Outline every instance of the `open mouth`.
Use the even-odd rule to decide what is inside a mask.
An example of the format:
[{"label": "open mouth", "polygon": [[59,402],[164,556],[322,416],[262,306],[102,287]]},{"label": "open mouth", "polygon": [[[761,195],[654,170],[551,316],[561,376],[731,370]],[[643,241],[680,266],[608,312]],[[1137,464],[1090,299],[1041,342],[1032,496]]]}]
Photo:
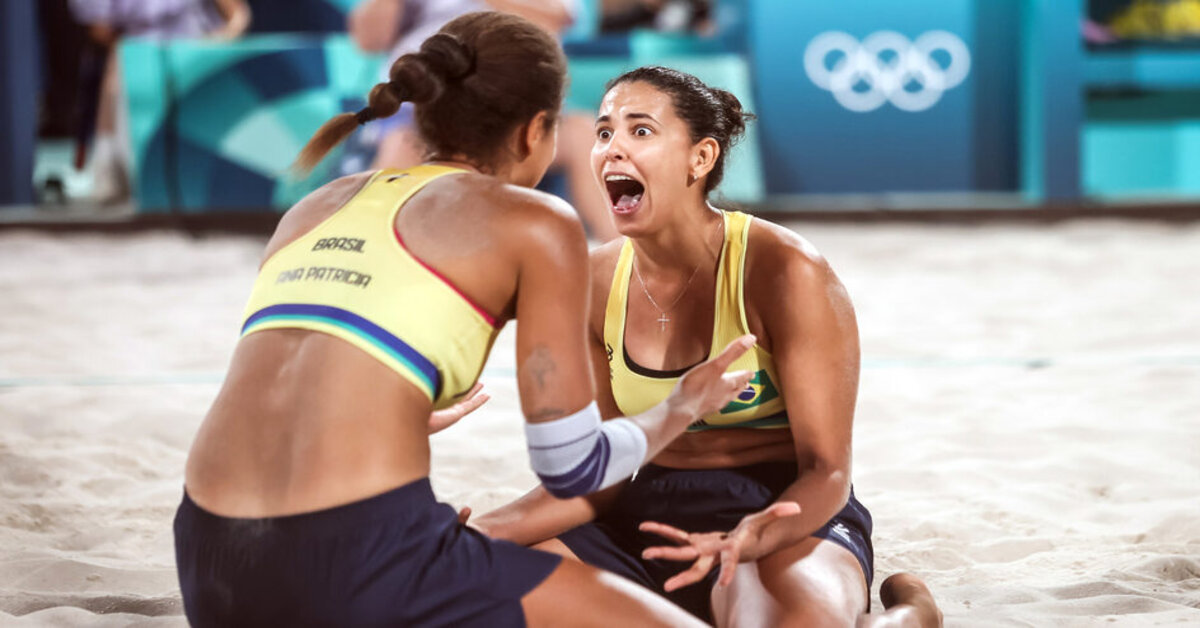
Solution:
[{"label": "open mouth", "polygon": [[634,211],[640,206],[645,189],[643,184],[630,176],[621,174],[610,174],[605,177],[605,186],[609,196],[612,209],[617,213],[630,213]]}]

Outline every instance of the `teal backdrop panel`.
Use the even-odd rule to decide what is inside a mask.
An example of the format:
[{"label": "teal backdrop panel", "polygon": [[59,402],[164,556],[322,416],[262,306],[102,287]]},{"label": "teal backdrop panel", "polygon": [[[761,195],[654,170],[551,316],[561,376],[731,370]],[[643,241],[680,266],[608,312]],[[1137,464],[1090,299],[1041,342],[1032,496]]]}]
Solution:
[{"label": "teal backdrop panel", "polygon": [[1200,89],[1155,92],[1123,91],[1092,95],[1087,106],[1087,120],[1082,133],[1081,159],[1083,192],[1087,197],[1129,199],[1194,197],[1200,193]]},{"label": "teal backdrop panel", "polygon": [[[1015,108],[996,106],[1013,93],[991,87],[1013,84],[1012,33],[1004,35],[997,31],[1015,23],[1015,5],[997,0],[856,0],[852,2],[796,0],[784,2],[761,1],[750,4],[750,48],[754,65],[768,190],[774,194],[803,194],[956,191],[1003,188],[1015,184],[1015,146],[1003,144],[1015,128]],[[1002,160],[1000,172],[993,169]]]},{"label": "teal backdrop panel", "polygon": [[295,180],[288,171],[300,148],[323,122],[337,113],[358,109],[374,83],[380,58],[360,54],[345,36],[313,37],[272,35],[219,44],[192,40],[168,42],[132,41],[121,46],[122,67],[129,108],[136,197],[142,212],[285,208],[332,177],[336,156],[327,159],[310,176]]},{"label": "teal backdrop panel", "polygon": [[1165,122],[1087,123],[1083,137],[1083,176],[1084,194],[1093,197],[1126,198],[1145,198],[1200,194],[1200,121]]}]

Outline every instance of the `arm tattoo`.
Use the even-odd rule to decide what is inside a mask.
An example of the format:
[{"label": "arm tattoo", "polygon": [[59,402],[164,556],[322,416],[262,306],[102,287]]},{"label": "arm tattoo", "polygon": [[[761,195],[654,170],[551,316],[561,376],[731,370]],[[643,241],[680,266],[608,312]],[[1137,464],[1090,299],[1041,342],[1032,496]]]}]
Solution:
[{"label": "arm tattoo", "polygon": [[527,377],[532,376],[533,380],[536,384],[539,391],[544,391],[546,388],[546,377],[556,371],[557,367],[549,349],[543,345],[538,345],[533,350],[525,362],[523,370]]}]

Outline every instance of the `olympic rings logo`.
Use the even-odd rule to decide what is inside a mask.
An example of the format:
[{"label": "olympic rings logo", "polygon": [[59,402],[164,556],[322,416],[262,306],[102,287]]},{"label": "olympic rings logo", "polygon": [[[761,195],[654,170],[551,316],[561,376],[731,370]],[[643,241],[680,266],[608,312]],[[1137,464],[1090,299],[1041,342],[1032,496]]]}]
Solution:
[{"label": "olympic rings logo", "polygon": [[[961,84],[970,72],[971,55],[965,43],[954,34],[939,30],[924,33],[914,42],[894,31],[882,31],[874,33],[861,42],[845,32],[831,31],[820,34],[809,43],[804,54],[805,72],[817,87],[831,92],[838,103],[848,110],[863,113],[873,111],[890,102],[899,109],[911,112],[924,111],[934,106],[945,92]],[[934,52],[943,51],[950,59],[944,68],[934,57]]]}]

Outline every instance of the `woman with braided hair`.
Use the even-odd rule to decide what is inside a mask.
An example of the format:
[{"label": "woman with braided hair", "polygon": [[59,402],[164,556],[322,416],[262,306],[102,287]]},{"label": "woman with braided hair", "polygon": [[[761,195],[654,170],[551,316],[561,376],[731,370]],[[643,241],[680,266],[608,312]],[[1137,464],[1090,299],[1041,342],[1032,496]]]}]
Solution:
[{"label": "woman with braided hair", "polygon": [[565,63],[561,49],[546,33],[521,18],[501,13],[473,13],[456,19],[391,68],[390,81],[374,87],[365,110],[335,117],[319,130],[298,158],[299,166],[311,167],[358,125],[393,113],[402,101],[415,102],[417,125],[434,159],[415,168],[345,177],[319,189],[285,213],[267,247],[227,377],[196,437],[187,462],[184,497],[175,519],[176,560],[187,618],[194,625],[682,625],[696,621],[651,592],[597,569],[483,535],[461,523],[453,508],[437,502],[429,485],[429,436],[481,404],[476,381],[499,327],[517,318],[517,375],[531,464],[550,494],[568,498],[600,490],[627,477],[699,417],[723,406],[746,385],[750,373],[725,370],[754,340],[745,336],[685,376],[665,401],[635,415],[601,423],[594,397],[586,345],[587,253],[583,230],[569,205],[532,189],[554,155],[555,120],[564,89]]}]

